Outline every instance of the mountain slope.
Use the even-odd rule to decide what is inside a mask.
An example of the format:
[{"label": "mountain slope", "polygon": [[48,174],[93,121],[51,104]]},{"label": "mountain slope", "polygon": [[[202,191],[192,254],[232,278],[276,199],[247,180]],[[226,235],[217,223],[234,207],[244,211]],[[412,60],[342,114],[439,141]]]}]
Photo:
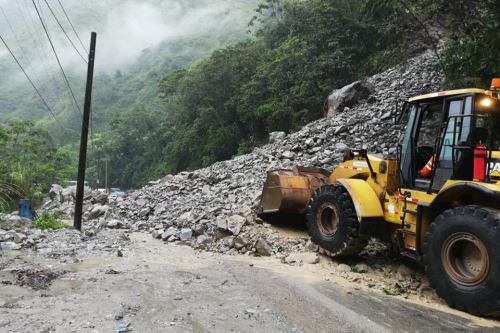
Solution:
[{"label": "mountain slope", "polygon": [[[133,0],[79,1],[70,0],[63,3],[85,45],[91,30],[98,32],[96,67],[94,111],[97,121],[102,129],[113,114],[135,105],[151,104],[157,93],[157,80],[173,69],[184,67],[196,60],[205,57],[217,48],[245,37],[247,25],[257,1],[253,0],[240,1],[236,4],[230,1],[192,1],[188,0],[138,1]],[[0,31],[7,41],[63,125],[73,130],[78,130],[80,120],[62,80],[54,58],[35,11],[27,2],[0,2],[12,28],[0,19]],[[0,82],[0,118],[43,119],[48,126],[60,132],[35,93],[2,45],[0,49],[0,68],[5,77]],[[78,102],[82,104],[86,66],[65,38],[46,5],[42,2],[41,11],[70,80]],[[53,1],[51,6],[80,52],[84,54],[83,49],[72,32],[60,7]],[[69,137],[71,133],[62,133]]]}]

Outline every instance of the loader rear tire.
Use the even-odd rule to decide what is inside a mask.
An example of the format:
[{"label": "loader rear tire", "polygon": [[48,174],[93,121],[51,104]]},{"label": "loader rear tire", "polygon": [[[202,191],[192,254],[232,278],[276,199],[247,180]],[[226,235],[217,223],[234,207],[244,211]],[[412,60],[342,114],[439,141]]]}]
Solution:
[{"label": "loader rear tire", "polygon": [[338,257],[355,255],[362,251],[368,242],[368,238],[359,235],[359,224],[351,197],[345,188],[337,183],[333,185],[326,185],[316,190],[311,199],[307,214],[307,228],[313,242],[325,249],[329,255]]},{"label": "loader rear tire", "polygon": [[465,206],[446,210],[437,217],[428,229],[424,243],[424,262],[425,270],[431,286],[435,288],[438,295],[444,299],[450,306],[476,315],[487,316],[500,316],[500,284],[498,278],[500,274],[500,217],[498,212],[475,206]]}]

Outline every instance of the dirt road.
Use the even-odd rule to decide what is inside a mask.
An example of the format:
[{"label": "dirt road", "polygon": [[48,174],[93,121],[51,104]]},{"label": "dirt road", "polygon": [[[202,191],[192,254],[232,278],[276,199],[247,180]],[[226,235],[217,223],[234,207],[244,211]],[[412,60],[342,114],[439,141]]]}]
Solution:
[{"label": "dirt road", "polygon": [[[145,234],[132,234],[130,247],[123,251],[123,258],[116,255],[90,256],[84,260],[74,263],[69,259],[17,254],[4,254],[0,259],[0,332],[115,332],[120,329],[138,332],[404,332],[499,332],[500,322],[478,318],[442,307],[438,309],[428,307],[360,288],[354,284],[336,278],[329,273],[327,264],[288,266],[275,259],[238,256],[225,256],[209,253],[198,253],[186,246],[165,245]],[[39,267],[39,272],[27,271],[22,267]]]}]

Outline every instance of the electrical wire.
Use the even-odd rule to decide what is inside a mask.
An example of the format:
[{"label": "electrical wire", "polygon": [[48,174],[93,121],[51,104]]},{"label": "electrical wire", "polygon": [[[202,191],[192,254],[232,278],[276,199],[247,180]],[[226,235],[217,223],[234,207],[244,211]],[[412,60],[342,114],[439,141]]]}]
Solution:
[{"label": "electrical wire", "polygon": [[[18,49],[20,49],[22,53],[22,55],[27,65],[32,63],[31,59],[28,57],[28,53],[27,53],[14,30],[14,29],[4,10],[2,6],[0,4],[0,11],[1,11],[4,18],[17,44]],[[39,82],[37,83],[40,84],[40,80],[36,77],[33,79]]]},{"label": "electrical wire", "polygon": [[0,39],[7,49],[13,58],[24,74],[29,82],[36,92],[49,112],[56,121],[57,122],[62,126],[52,110],[34,83],[25,70],[4,39],[0,33]]},{"label": "electrical wire", "polygon": [[[17,8],[22,18],[23,22],[25,26],[25,30],[30,37],[30,41],[35,47],[38,53],[38,58],[43,65],[43,70],[45,73],[46,78],[51,78],[55,81],[53,74],[50,74],[48,68],[49,68],[47,60],[47,55],[45,51],[41,45],[39,40],[35,38],[32,28],[35,26],[32,15],[30,16],[32,25],[29,24],[25,14],[21,7],[20,0],[16,0]],[[27,6],[23,3],[25,10]]]},{"label": "electrical wire", "polygon": [[[29,32],[34,44],[37,48],[39,53],[39,58],[43,64],[43,68],[47,78],[51,78],[54,82],[59,83],[59,82],[55,77],[50,64],[49,60],[49,56],[45,45],[41,42],[44,38],[43,34],[37,26],[35,19],[32,12],[28,7],[25,1],[21,1],[20,5],[20,0],[16,0],[19,9],[24,19],[24,11],[29,18],[29,23],[25,18],[24,20],[26,25],[29,26]],[[22,3],[23,9],[20,8]]]},{"label": "electrical wire", "polygon": [[76,30],[69,17],[67,13],[60,0],[58,0],[58,2],[63,12],[71,27],[76,36],[85,52],[87,54],[89,53]]},{"label": "electrical wire", "polygon": [[85,63],[88,63],[86,59],[82,55],[73,42],[60,22],[56,15],[49,4],[47,0],[44,0],[47,6],[55,20],[56,21],[66,37],[70,43],[72,47],[73,47],[80,57]]},{"label": "electrical wire", "polygon": [[50,37],[48,30],[43,20],[40,12],[38,8],[35,3],[35,0],[31,0],[34,6],[43,28],[51,46],[53,52],[55,56],[63,77],[69,91],[72,97],[75,104],[77,110],[82,114],[82,112],[71,87],[68,79],[60,61],[59,56],[58,56],[51,38]]}]

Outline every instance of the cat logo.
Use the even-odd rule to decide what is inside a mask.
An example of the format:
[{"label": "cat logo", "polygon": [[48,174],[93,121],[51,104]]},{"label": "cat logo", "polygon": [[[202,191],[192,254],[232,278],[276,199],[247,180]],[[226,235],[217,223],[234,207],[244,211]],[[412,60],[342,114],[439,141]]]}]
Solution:
[{"label": "cat logo", "polygon": [[498,177],[500,177],[500,161],[497,160],[490,163],[491,176]]}]

